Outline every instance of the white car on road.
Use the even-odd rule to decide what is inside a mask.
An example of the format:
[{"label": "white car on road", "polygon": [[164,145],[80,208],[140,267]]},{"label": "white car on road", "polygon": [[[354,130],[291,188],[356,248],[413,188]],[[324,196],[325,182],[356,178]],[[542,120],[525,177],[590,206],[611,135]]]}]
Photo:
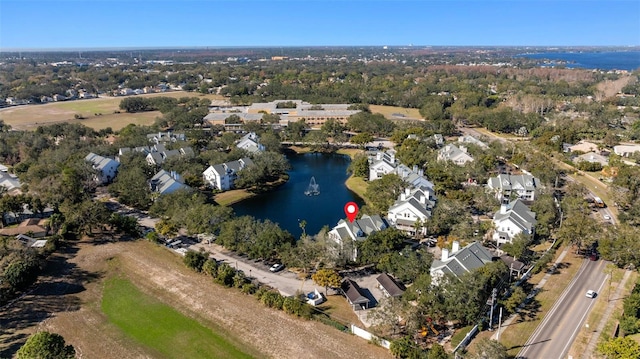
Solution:
[{"label": "white car on road", "polygon": [[603,215],[604,220],[611,220],[611,217],[609,215],[605,214],[606,215]]},{"label": "white car on road", "polygon": [[283,269],[284,267],[284,265],[279,263],[275,263],[277,264],[272,265],[269,270],[272,272],[277,272]]},{"label": "white car on road", "polygon": [[591,298],[595,298],[597,294],[596,292],[592,290],[588,290],[586,293],[586,297]]}]

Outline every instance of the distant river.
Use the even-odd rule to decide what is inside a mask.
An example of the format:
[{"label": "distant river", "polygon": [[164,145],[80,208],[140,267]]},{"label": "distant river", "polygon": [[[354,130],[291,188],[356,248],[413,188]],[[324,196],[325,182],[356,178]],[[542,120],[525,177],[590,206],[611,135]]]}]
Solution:
[{"label": "distant river", "polygon": [[[232,206],[237,215],[249,215],[262,220],[269,219],[298,238],[302,232],[298,221],[303,220],[307,221],[306,232],[311,235],[318,233],[323,226],[334,227],[340,219],[345,218],[344,209],[345,202],[354,201],[360,206],[364,203],[357,195],[349,190],[344,184],[348,177],[346,172],[350,162],[350,158],[344,155],[312,153],[300,155],[291,154],[287,156],[293,170],[289,171],[289,181],[273,191],[244,200]],[[312,176],[319,187],[320,194],[316,196],[308,196],[304,193],[308,188]]]},{"label": "distant river", "polygon": [[[524,54],[518,56],[541,60],[539,64],[542,65],[544,60],[552,60],[566,62],[565,67],[570,68],[576,67],[579,68],[609,70],[614,70],[614,69],[631,71],[640,68],[640,51],[617,51],[613,52],[552,52],[546,53]],[[547,65],[554,65],[552,63]]]}]

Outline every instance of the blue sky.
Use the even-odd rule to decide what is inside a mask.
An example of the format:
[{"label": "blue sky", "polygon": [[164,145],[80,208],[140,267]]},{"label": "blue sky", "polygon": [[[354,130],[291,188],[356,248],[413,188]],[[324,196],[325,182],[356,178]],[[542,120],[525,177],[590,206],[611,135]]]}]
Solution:
[{"label": "blue sky", "polygon": [[50,0],[46,1],[24,0],[0,0],[0,49],[136,47],[245,46],[274,46],[423,45],[455,45],[568,46],[591,45],[597,46],[640,45],[640,0],[531,0],[473,1],[451,0],[445,1],[413,0],[270,0],[256,1],[234,0]]}]

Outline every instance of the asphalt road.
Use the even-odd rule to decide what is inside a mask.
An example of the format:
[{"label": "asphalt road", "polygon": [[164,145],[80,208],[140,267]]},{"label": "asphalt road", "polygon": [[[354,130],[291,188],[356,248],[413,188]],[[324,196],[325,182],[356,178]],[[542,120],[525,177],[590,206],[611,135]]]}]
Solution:
[{"label": "asphalt road", "polygon": [[[586,318],[597,300],[607,300],[607,293],[604,289],[607,277],[605,273],[606,261],[595,261],[585,260],[574,279],[565,290],[522,348],[516,358],[521,359],[527,358],[534,359],[543,358],[548,359],[565,358],[579,331],[585,326],[591,325],[595,327],[595,323],[586,323]],[[587,290],[595,290],[598,294],[594,300],[585,296]]]}]

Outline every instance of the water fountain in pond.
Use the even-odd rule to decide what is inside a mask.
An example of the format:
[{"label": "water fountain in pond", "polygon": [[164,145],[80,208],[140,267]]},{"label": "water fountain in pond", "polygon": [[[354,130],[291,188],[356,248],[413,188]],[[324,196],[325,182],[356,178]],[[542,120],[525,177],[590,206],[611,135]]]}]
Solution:
[{"label": "water fountain in pond", "polygon": [[305,190],[304,194],[308,196],[313,196],[318,195],[320,194],[319,187],[315,180],[315,177],[311,177],[310,183],[309,184],[307,190]]}]

